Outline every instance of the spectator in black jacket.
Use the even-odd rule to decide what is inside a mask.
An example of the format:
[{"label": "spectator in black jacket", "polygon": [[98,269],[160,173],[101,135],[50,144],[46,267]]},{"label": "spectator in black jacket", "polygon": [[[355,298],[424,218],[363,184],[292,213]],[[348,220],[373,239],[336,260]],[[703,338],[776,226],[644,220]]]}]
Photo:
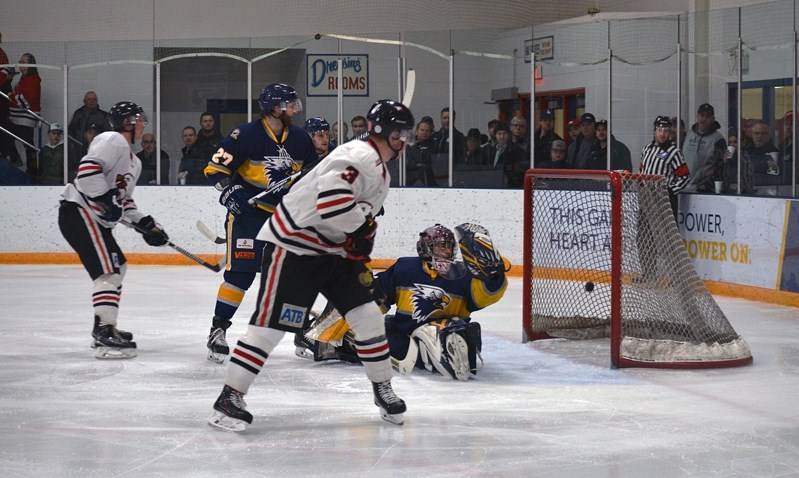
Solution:
[{"label": "spectator in black jacket", "polygon": [[549,109],[543,109],[540,114],[540,123],[539,128],[534,131],[534,155],[536,163],[540,160],[545,161],[550,159],[549,151],[553,141],[562,139],[554,130],[554,113]]},{"label": "spectator in black jacket", "polygon": [[[611,170],[617,170],[632,171],[631,153],[625,144],[619,141],[611,134],[610,136],[611,154]],[[607,165],[607,154],[608,140],[607,121],[603,119],[596,123],[596,135],[600,143],[599,160]]]}]

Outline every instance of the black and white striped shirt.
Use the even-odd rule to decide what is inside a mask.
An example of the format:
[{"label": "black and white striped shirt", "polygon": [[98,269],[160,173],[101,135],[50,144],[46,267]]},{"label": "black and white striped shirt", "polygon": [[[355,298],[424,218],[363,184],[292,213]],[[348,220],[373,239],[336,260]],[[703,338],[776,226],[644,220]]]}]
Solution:
[{"label": "black and white striped shirt", "polygon": [[663,176],[667,179],[667,186],[671,194],[675,194],[684,189],[690,181],[690,175],[688,167],[684,160],[683,154],[674,143],[669,140],[663,144],[659,144],[654,140],[644,148],[642,152],[641,161],[639,169],[640,173]]}]

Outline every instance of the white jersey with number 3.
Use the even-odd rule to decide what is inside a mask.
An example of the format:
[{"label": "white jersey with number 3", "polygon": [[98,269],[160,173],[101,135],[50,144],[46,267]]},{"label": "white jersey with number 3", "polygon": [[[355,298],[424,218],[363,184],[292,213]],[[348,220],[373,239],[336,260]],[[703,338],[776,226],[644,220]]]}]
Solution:
[{"label": "white jersey with number 3", "polygon": [[346,257],[343,247],[347,233],[353,232],[363,224],[368,214],[375,215],[381,209],[389,190],[390,176],[373,142],[355,140],[338,147],[295,184],[291,188],[258,235],[257,239],[274,243],[298,255],[314,255],[333,254]]}]

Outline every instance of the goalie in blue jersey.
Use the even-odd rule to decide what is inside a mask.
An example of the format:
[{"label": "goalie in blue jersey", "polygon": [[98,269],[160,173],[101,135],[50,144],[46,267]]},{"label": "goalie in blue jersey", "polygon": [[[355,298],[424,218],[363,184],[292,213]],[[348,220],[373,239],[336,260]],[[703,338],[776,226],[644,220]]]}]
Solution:
[{"label": "goalie in blue jersey", "polygon": [[[477,371],[481,350],[481,333],[479,323],[471,320],[470,314],[497,302],[504,294],[507,287],[506,272],[508,265],[495,248],[487,230],[482,226],[467,223],[456,227],[454,232],[444,226],[437,224],[422,231],[417,242],[417,256],[400,258],[392,266],[376,275],[377,295],[383,295],[385,310],[395,304],[395,312],[384,317],[392,364],[397,371],[407,375],[415,368],[422,368],[458,380],[466,380]],[[350,332],[345,320],[333,309],[327,309],[302,333],[298,333],[295,340],[297,355],[318,361],[334,359],[357,362],[357,358],[349,342]]]}]

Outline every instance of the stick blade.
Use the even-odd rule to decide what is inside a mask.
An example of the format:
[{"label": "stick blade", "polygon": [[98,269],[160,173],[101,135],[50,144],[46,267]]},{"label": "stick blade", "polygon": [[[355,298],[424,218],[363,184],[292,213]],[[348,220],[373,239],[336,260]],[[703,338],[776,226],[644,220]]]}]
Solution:
[{"label": "stick blade", "polygon": [[410,108],[414,93],[416,80],[416,75],[414,69],[408,69],[406,78],[405,89],[404,95],[402,99],[402,104],[407,107]]}]

